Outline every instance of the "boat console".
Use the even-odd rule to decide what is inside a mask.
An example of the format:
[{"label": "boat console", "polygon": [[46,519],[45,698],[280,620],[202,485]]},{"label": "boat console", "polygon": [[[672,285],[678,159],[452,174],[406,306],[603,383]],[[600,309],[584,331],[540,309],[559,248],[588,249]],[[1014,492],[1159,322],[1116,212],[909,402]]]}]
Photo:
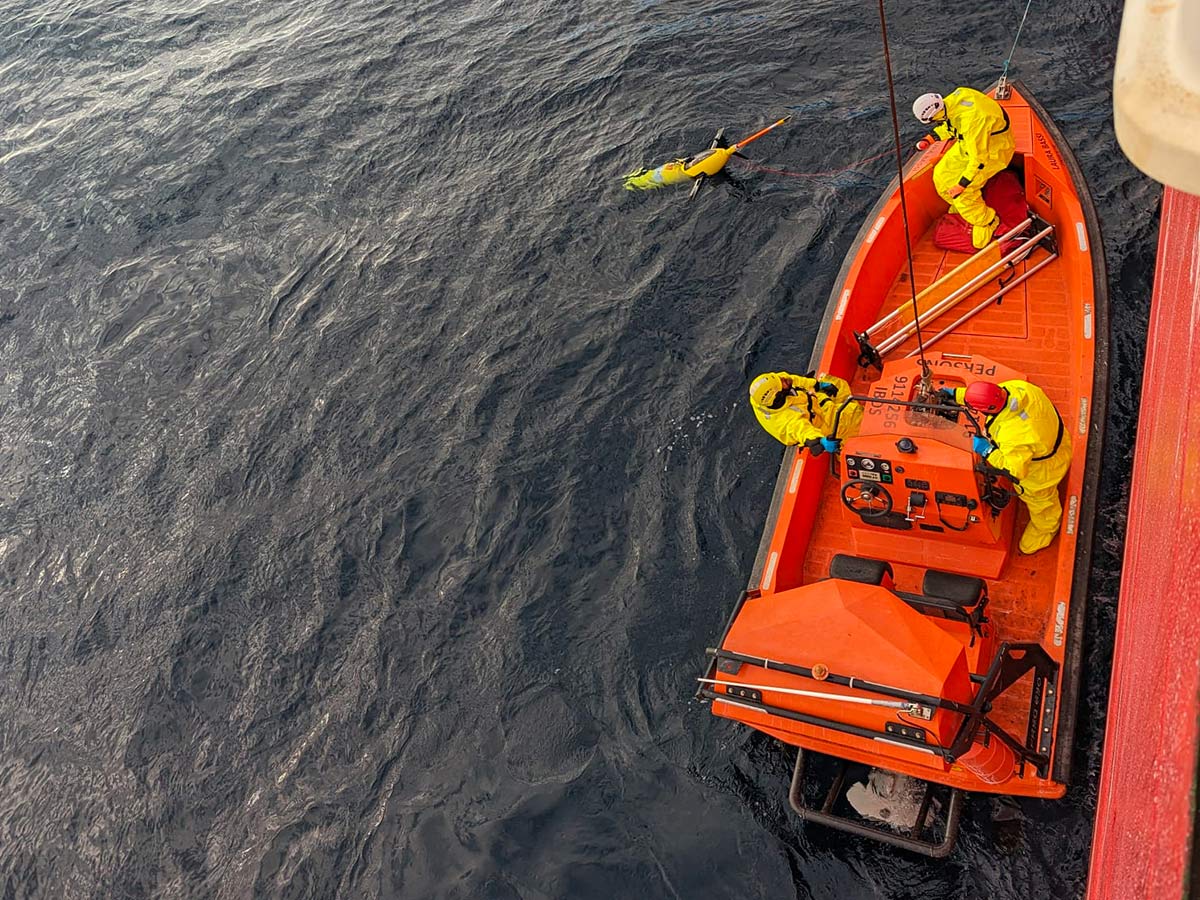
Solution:
[{"label": "boat console", "polygon": [[[844,440],[840,460],[840,489],[844,517],[850,521],[852,549],[859,556],[890,559],[905,564],[991,578],[999,577],[1010,552],[1015,510],[1011,503],[1014,487],[1010,479],[987,466],[972,449],[972,439],[984,425],[979,414],[960,407],[921,404],[917,395],[922,373],[917,360],[904,359],[886,364],[869,397],[858,398],[865,410],[859,434]],[[981,356],[940,354],[934,372],[933,388],[956,388],[981,378],[998,381],[1022,377],[1021,373]]]}]

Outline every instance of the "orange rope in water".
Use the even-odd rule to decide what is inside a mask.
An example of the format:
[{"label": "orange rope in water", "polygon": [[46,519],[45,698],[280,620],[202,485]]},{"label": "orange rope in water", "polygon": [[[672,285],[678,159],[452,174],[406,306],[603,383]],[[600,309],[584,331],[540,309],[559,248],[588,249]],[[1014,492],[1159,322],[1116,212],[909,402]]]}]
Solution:
[{"label": "orange rope in water", "polygon": [[830,177],[856,169],[892,154],[892,149],[876,155],[855,162],[845,167],[833,170],[820,172],[797,172],[781,169],[777,169],[759,165],[749,160],[739,159],[735,157],[734,161],[744,167],[756,171],[783,176],[807,178]]}]

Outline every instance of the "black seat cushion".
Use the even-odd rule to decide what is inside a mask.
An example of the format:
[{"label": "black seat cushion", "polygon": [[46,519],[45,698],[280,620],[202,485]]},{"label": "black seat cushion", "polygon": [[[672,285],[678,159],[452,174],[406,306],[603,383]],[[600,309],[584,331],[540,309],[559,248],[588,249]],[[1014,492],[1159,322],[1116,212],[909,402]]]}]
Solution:
[{"label": "black seat cushion", "polygon": [[976,605],[986,593],[986,582],[981,578],[951,573],[930,569],[925,572],[922,585],[922,593],[928,596],[949,600],[964,608],[970,608]]},{"label": "black seat cushion", "polygon": [[882,584],[885,575],[890,578],[894,578],[892,568],[889,562],[841,554],[837,554],[832,559],[830,564],[829,573],[832,578],[878,585]]}]

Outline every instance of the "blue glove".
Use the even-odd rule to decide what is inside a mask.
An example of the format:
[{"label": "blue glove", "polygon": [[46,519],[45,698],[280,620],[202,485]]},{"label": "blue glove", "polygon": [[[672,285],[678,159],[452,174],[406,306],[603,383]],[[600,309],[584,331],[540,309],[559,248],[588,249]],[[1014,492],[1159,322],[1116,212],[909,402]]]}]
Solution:
[{"label": "blue glove", "polygon": [[823,381],[817,381],[816,386],[817,390],[826,394],[831,397],[836,397],[838,391],[837,386],[829,382]]},{"label": "blue glove", "polygon": [[974,452],[985,458],[992,451],[993,447],[992,443],[987,438],[977,435],[973,437],[972,445]]},{"label": "blue glove", "polygon": [[836,438],[829,438],[825,437],[820,439],[821,445],[825,451],[832,453],[840,452],[841,440]]},{"label": "blue glove", "polygon": [[955,393],[954,389],[945,387],[938,389],[937,396],[940,403],[944,405],[955,405]]}]

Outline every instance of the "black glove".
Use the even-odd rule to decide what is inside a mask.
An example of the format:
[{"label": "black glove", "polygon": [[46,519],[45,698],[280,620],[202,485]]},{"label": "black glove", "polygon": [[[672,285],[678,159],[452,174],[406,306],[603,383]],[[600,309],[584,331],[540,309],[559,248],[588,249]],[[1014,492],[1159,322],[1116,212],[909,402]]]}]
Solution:
[{"label": "black glove", "polygon": [[955,390],[951,388],[947,388],[943,387],[938,389],[937,396],[940,403],[944,405],[956,405],[955,394]]},{"label": "black glove", "polygon": [[825,450],[821,438],[813,438],[806,442],[805,442],[803,446],[808,449],[813,457],[817,457],[826,451]]},{"label": "black glove", "polygon": [[830,382],[824,381],[818,381],[816,384],[816,389],[821,392],[832,398],[836,398],[838,391],[837,386]]}]

